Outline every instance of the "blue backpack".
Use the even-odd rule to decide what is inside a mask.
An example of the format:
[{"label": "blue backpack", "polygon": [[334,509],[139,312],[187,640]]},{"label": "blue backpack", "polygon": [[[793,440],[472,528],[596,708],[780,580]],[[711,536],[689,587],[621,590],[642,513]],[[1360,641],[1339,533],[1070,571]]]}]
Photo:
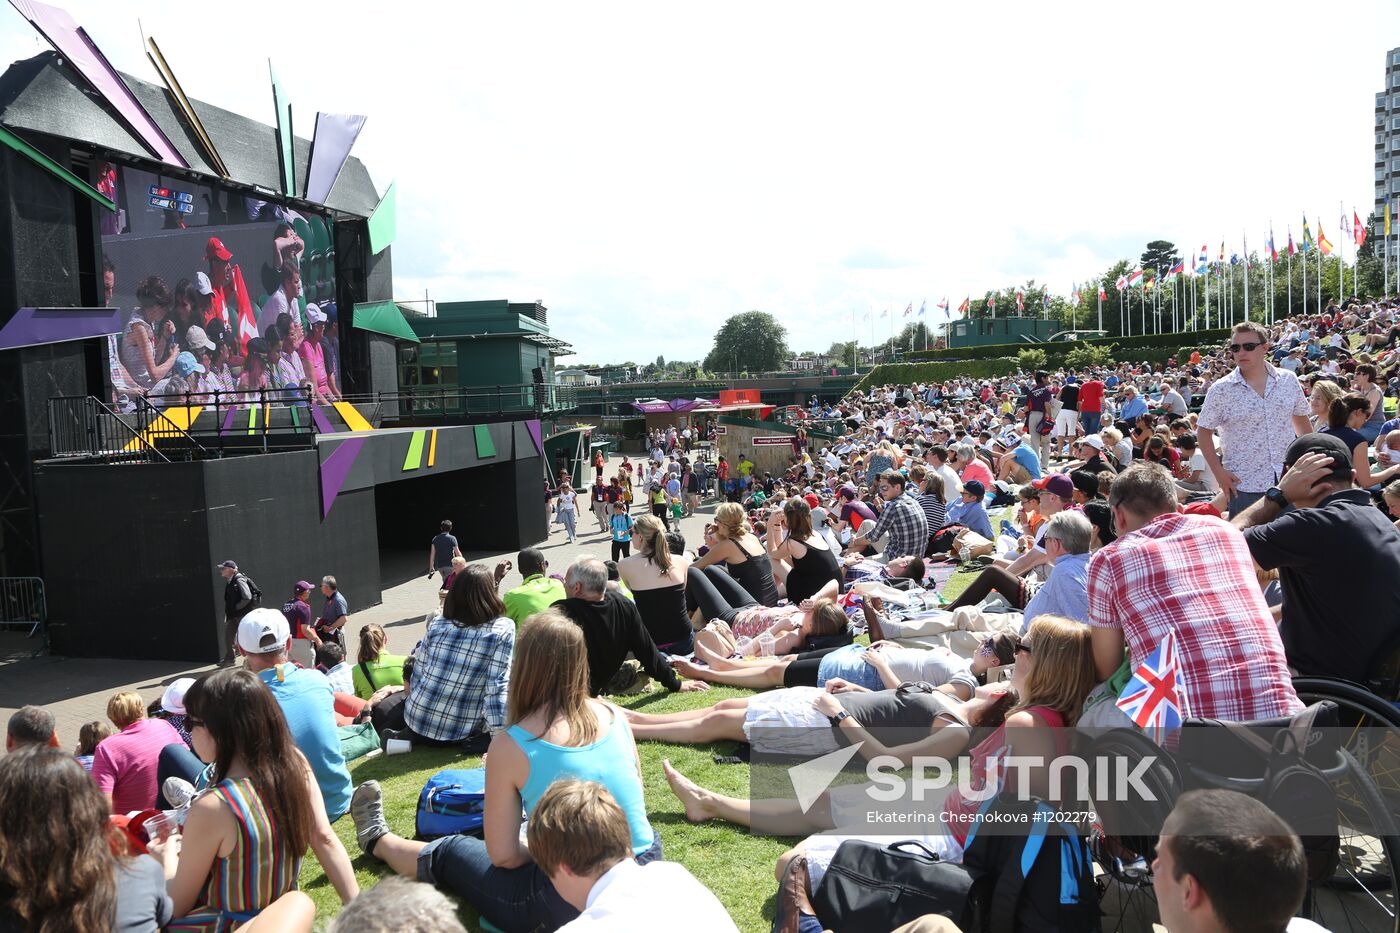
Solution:
[{"label": "blue backpack", "polygon": [[420,793],[417,807],[415,839],[429,841],[440,837],[459,834],[480,835],[484,820],[485,768],[449,769],[438,772],[429,779]]}]

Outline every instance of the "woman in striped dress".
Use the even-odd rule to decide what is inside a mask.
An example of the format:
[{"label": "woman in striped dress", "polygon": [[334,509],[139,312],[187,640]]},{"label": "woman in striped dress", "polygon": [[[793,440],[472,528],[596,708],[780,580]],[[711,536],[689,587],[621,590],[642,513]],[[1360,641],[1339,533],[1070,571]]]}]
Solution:
[{"label": "woman in striped dress", "polygon": [[162,845],[153,843],[152,852],[163,859],[176,918],[166,929],[174,931],[206,931],[223,933],[249,921],[296,886],[300,862],[310,845],[344,903],[358,895],[358,886],[346,851],[331,828],[310,766],[295,745],[277,702],[256,676],[241,669],[226,669],[203,678],[190,687],[184,702],[196,754],[214,765],[212,785],[196,797],[190,807],[183,834]]}]

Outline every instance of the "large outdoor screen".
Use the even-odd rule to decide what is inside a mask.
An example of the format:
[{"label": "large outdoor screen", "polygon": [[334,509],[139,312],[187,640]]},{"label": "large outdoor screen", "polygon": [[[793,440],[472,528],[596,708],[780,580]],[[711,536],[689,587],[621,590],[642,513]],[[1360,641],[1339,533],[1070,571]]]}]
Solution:
[{"label": "large outdoor screen", "polygon": [[[307,361],[300,347],[320,324],[318,343],[334,359],[338,349],[334,295],[334,249],[331,223],[327,218],[230,191],[119,164],[99,163],[97,185],[118,203],[118,212],[102,216],[104,304],[124,310],[124,333],[108,340],[111,402],[129,411],[143,395],[156,404],[169,404],[165,397],[179,393],[298,387],[316,394],[316,375],[304,372]],[[320,392],[332,391],[322,380]]]}]

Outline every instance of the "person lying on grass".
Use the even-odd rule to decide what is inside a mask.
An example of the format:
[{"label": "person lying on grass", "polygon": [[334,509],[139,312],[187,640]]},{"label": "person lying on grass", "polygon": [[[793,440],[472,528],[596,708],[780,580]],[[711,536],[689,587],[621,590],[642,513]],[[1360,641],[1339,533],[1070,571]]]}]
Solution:
[{"label": "person lying on grass", "polygon": [[871,596],[865,602],[863,611],[872,642],[869,649],[859,645],[844,646],[767,658],[736,660],[710,648],[702,638],[697,636],[695,657],[704,665],[683,659],[673,659],[673,668],[687,678],[753,689],[806,686],[823,687],[837,680],[869,690],[891,689],[906,681],[926,681],[966,701],[978,685],[984,683],[989,669],[1013,663],[1016,638],[1004,632],[987,637],[969,661],[945,647],[929,649],[906,648],[884,640],[880,598]]},{"label": "person lying on grass", "polygon": [[[964,703],[937,691],[925,693],[905,687],[880,693],[830,693],[806,687],[760,694],[746,701],[728,701],[687,721],[678,713],[668,725],[632,725],[636,737],[695,742],[750,736],[758,749],[764,730],[806,736],[805,748],[780,748],[776,751],[821,755],[858,742],[861,757],[893,756],[907,766],[915,756],[954,758],[970,747],[971,790],[978,796],[987,788],[989,759],[1004,760],[1005,754],[1040,757],[1046,764],[1025,769],[1031,794],[1049,799],[1049,760],[1067,750],[1066,727],[1072,725],[1095,681],[1088,627],[1071,620],[1045,615],[1036,618],[1016,646],[1017,661],[1010,685],[980,688],[975,698]],[[716,819],[748,827],[757,821],[765,831],[785,835],[810,834],[863,822],[871,804],[865,784],[831,788],[804,812],[796,799],[756,801],[717,794],[690,781],[665,759],[662,770],[692,823]],[[969,822],[962,819],[978,810],[980,800],[969,800],[955,784],[941,803],[947,817],[926,836],[913,836],[945,860],[960,860]],[[815,834],[784,855],[778,866],[780,880],[790,859],[805,854],[814,888],[844,836]],[[880,739],[880,731],[897,722],[908,727],[927,720],[928,734],[918,741],[892,747]],[[1015,771],[997,769],[998,791],[1015,790]],[[773,696],[781,700],[755,712],[752,704]],[[799,730],[761,728],[779,725],[812,727]],[[893,839],[912,838],[908,830]]]},{"label": "person lying on grass", "polygon": [[835,581],[830,581],[811,598],[795,604],[766,608],[724,572],[716,570],[697,571],[692,566],[687,579],[688,593],[695,599],[702,616],[709,624],[695,636],[695,649],[706,656],[730,657],[739,652],[738,638],[750,638],[756,643],[765,633],[774,639],[775,654],[794,652],[811,637],[829,637],[839,635],[847,626],[848,620],[845,613],[835,601],[840,591]]},{"label": "person lying on grass", "polygon": [[1012,663],[1016,637],[1005,632],[988,637],[969,661],[945,647],[926,649],[904,647],[888,641],[873,641],[870,646],[851,645],[768,658],[733,660],[697,649],[696,656],[706,662],[704,666],[679,657],[671,662],[676,671],[687,678],[718,684],[761,690],[773,687],[829,687],[839,692],[893,689],[906,682],[926,682],[961,700],[969,700],[978,685],[985,683],[989,669]]},{"label": "person lying on grass", "polygon": [[891,754],[906,762],[918,755],[954,756],[965,748],[973,726],[1000,724],[987,719],[995,713],[1005,688],[988,690],[965,701],[926,682],[900,684],[893,689],[870,690],[841,680],[830,680],[824,689],[814,686],[789,687],[742,698],[725,699],[712,707],[666,714],[652,714],[625,710],[635,738],[694,745],[726,740],[752,743],[757,752],[786,755],[823,755],[855,741],[836,723],[846,717],[875,732],[859,732],[859,739],[867,739],[861,750],[866,757]]}]

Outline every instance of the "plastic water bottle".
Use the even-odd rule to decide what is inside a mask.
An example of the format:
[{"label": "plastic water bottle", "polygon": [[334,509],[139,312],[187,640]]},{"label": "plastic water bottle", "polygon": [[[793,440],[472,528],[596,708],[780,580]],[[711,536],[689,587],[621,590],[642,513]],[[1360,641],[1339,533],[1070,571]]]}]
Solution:
[{"label": "plastic water bottle", "polygon": [[968,562],[971,558],[970,547],[965,546],[960,549],[959,554],[960,560],[963,562]]}]

